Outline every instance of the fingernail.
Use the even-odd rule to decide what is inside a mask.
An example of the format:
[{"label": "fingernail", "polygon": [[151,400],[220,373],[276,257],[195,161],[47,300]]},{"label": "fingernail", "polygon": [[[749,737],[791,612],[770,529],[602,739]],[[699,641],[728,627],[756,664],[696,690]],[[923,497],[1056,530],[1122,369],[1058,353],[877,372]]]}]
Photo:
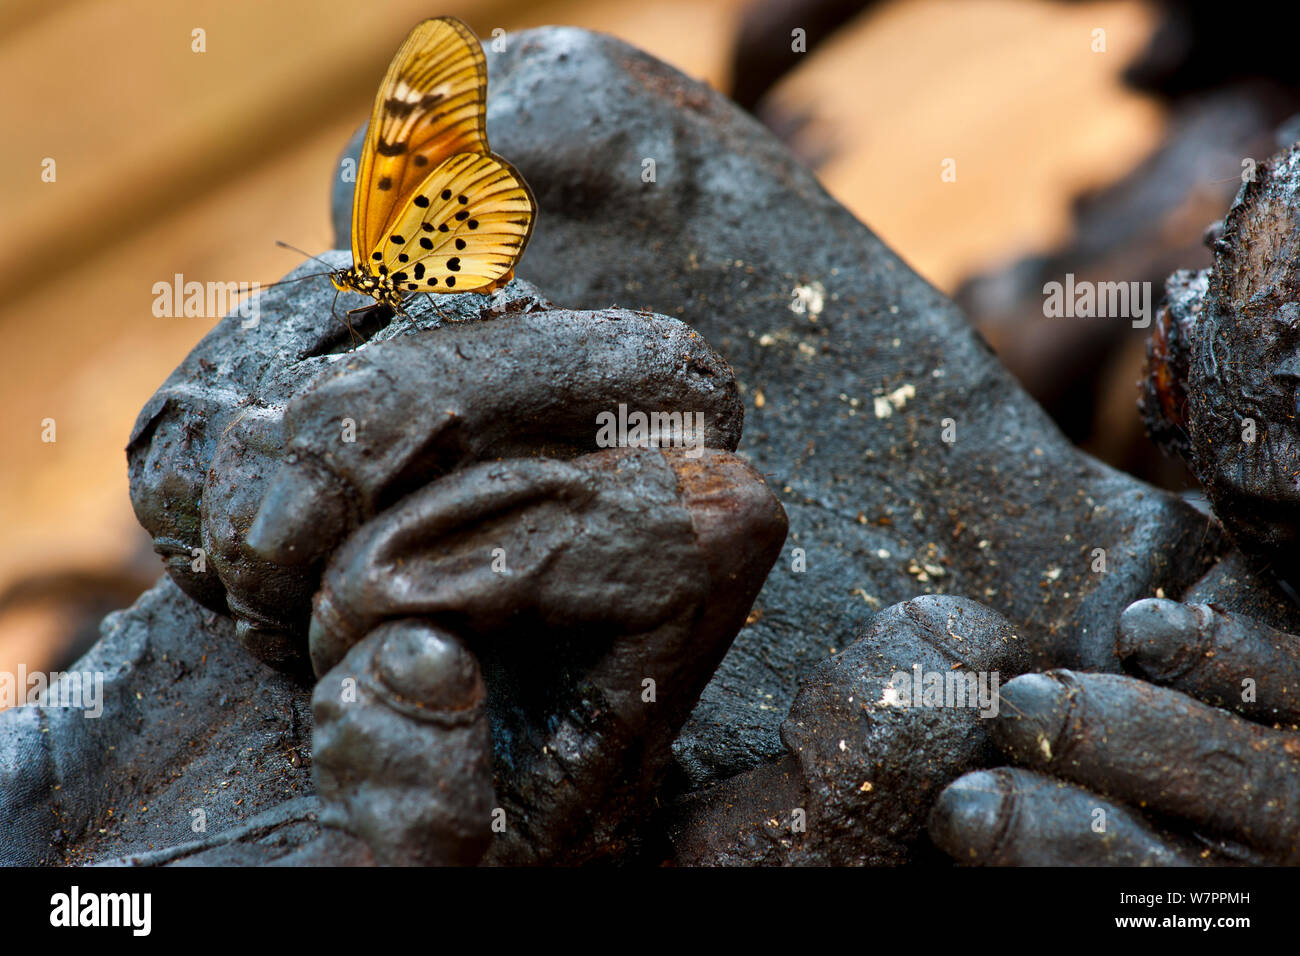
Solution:
[{"label": "fingernail", "polygon": [[992,721],[991,734],[996,745],[1019,763],[1040,767],[1047,765],[1059,757],[1074,690],[1068,683],[1069,671],[1054,671],[1046,673],[1031,673],[1016,678],[1001,687],[999,716]]},{"label": "fingernail", "polygon": [[1133,603],[1122,613],[1117,629],[1116,652],[1127,665],[1149,679],[1157,679],[1170,676],[1169,671],[1179,669],[1187,651],[1199,646],[1201,639],[1201,618],[1195,607],[1164,599],[1146,599]]},{"label": "fingernail", "polygon": [[963,776],[948,786],[939,796],[932,811],[928,831],[931,841],[939,848],[961,863],[979,864],[991,862],[996,852],[1004,816],[1009,810],[1002,779],[996,772],[980,771]]},{"label": "fingernail", "polygon": [[482,701],[484,692],[477,661],[467,648],[454,638],[426,623],[417,621],[390,621],[371,633],[384,634],[376,659],[376,673],[386,686],[409,702],[442,711],[465,710],[478,706]]},{"label": "fingernail", "polygon": [[729,453],[709,451],[701,462],[674,456],[669,459],[678,479],[682,502],[691,515],[698,542],[715,580],[723,580],[743,571],[746,577],[753,574],[765,577],[788,532],[788,520],[778,500],[756,471],[748,463]]}]

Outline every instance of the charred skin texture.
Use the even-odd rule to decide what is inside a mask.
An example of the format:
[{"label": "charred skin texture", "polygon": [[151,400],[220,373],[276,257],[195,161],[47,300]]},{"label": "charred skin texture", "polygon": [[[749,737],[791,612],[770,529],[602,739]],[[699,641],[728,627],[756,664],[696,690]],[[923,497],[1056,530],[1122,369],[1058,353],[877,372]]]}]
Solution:
[{"label": "charred skin texture", "polygon": [[961,864],[975,866],[1195,866],[1205,863],[1205,850],[1189,840],[1156,829],[1137,812],[1099,797],[1087,790],[1035,772],[1008,767],[967,774],[945,788],[931,813],[928,831],[933,843]]},{"label": "charred skin texture", "polygon": [[1288,865],[1300,864],[1300,738],[1294,732],[1263,727],[1174,691],[1126,676],[1054,671],[1021,676],[1002,688],[1002,709],[991,730],[996,743],[1016,764],[1084,786],[1113,800],[1153,813],[1216,841],[1215,852],[1232,855],[1240,846],[1259,860]]},{"label": "charred skin texture", "polygon": [[[997,674],[1001,683],[1029,667],[1030,651],[1014,627],[998,614],[967,598],[927,595],[882,610],[857,641],[810,671],[780,731],[790,756],[729,782],[723,798],[712,797],[710,811],[699,798],[689,798],[677,809],[671,830],[679,864],[895,865],[915,860],[931,803],[945,785],[969,770],[990,765],[997,756],[989,735],[993,720],[954,695],[955,706],[911,706],[898,693],[911,694],[894,683],[900,674],[940,674],[955,680]],[[797,809],[805,814],[804,825],[795,826]]]},{"label": "charred skin texture", "polygon": [[1164,454],[1186,458],[1190,457],[1187,385],[1195,327],[1201,313],[1209,277],[1208,269],[1197,271],[1179,270],[1168,277],[1165,284],[1165,297],[1157,313],[1147,345],[1147,356],[1140,387],[1139,410],[1150,438]]},{"label": "charred skin texture", "polygon": [[[780,505],[751,467],[729,452],[710,450],[696,460],[677,450],[613,449],[571,459],[514,459],[468,466],[420,489],[362,526],[337,551],[325,572],[310,631],[313,661],[328,690],[317,689],[316,765],[326,771],[319,784],[342,828],[366,841],[384,862],[413,840],[441,860],[496,863],[585,862],[624,856],[672,758],[671,743],[741,626],[786,536],[786,519]],[[459,641],[482,662],[488,700],[482,729],[413,717],[409,732],[394,726],[392,693],[371,695],[381,720],[361,719],[355,706],[338,706],[341,680],[364,667],[376,636],[418,622]],[[468,734],[474,752],[490,719],[496,778],[486,778],[483,763],[452,759]],[[479,675],[456,654],[454,685],[473,698]],[[488,806],[502,808],[504,829],[490,835]],[[401,759],[377,758],[409,739],[416,743]],[[403,793],[402,799],[357,799],[357,786],[367,793]],[[411,771],[410,763],[448,769],[443,776]]]},{"label": "charred skin texture", "polygon": [[1297,418],[1300,378],[1300,181],[1300,147],[1293,147],[1260,165],[1255,180],[1243,185],[1213,246],[1214,260],[1201,313],[1192,330],[1187,388],[1187,420],[1191,452],[1190,466],[1203,485],[1218,518],[1241,548],[1290,583],[1300,582],[1300,428]]},{"label": "charred skin texture", "polygon": [[1148,599],[1129,606],[1120,619],[1117,649],[1127,666],[1139,676],[1260,722],[1296,728],[1300,721],[1300,638],[1250,618],[1207,604],[1186,604],[1160,599]]}]

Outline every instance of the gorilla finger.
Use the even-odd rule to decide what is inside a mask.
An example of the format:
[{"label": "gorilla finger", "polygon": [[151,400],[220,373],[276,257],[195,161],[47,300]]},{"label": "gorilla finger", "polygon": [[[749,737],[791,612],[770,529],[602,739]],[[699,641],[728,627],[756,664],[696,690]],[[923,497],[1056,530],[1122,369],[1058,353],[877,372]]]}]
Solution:
[{"label": "gorilla finger", "polygon": [[1294,725],[1300,723],[1300,639],[1252,619],[1205,604],[1184,604],[1162,599],[1146,599],[1130,605],[1121,615],[1116,650],[1127,666],[1140,676],[1258,721]]},{"label": "gorilla finger", "polygon": [[1009,768],[969,773],[949,785],[940,795],[932,811],[928,831],[932,842],[959,863],[986,866],[1194,866],[1210,862],[1209,853],[1186,839],[1157,831],[1138,814],[1084,789],[1038,773]]},{"label": "gorilla finger", "polygon": [[1059,776],[1131,805],[1188,822],[1214,836],[1240,842],[1279,862],[1300,862],[1300,734],[1263,727],[1174,691],[1130,677],[1107,674],[1081,674],[1063,670],[1022,676],[1001,687],[1001,711],[992,728],[995,743],[1019,764]]}]

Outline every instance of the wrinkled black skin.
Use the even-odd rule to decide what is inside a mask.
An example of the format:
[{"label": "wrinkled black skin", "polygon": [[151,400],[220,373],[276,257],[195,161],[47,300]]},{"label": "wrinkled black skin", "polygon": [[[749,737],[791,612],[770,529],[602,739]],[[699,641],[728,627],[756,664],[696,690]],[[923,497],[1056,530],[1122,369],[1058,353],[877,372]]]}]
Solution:
[{"label": "wrinkled black skin", "polygon": [[[541,207],[537,230],[520,270],[568,307],[598,309],[617,303],[679,316],[701,332],[733,368],[748,419],[743,452],[781,498],[791,535],[744,628],[673,745],[677,774],[656,795],[662,805],[689,790],[673,815],[674,832],[708,831],[718,856],[739,863],[779,858],[769,839],[745,842],[749,818],[727,831],[729,805],[742,812],[756,801],[787,809],[811,789],[779,733],[805,674],[867,633],[878,612],[927,589],[972,597],[995,607],[1016,630],[1034,662],[1116,672],[1115,622],[1127,605],[1160,589],[1182,595],[1223,551],[1217,526],[1177,499],[1104,467],[1071,447],[1009,377],[955,308],[833,200],[773,139],[716,93],[613,39],[566,28],[514,35],[504,54],[490,54],[492,139],[533,184]],[[244,729],[219,708],[196,671],[183,676],[206,736],[191,748],[186,722],[134,701],[134,688],[163,680],[150,662],[195,642],[195,629],[221,653],[238,653],[229,618],[182,619],[190,604],[166,582],[108,626],[108,643],[151,620],[149,643],[115,681],[124,707],[140,707],[177,737],[145,752],[129,732],[110,762],[59,780],[68,806],[96,776],[108,776],[165,809],[214,801],[241,837],[223,848],[198,842],[180,825],[130,820],[102,840],[84,811],[72,812],[62,851],[50,851],[42,787],[29,773],[0,792],[30,822],[21,845],[4,843],[5,859],[65,858],[68,846],[93,859],[123,854],[153,842],[175,858],[365,863],[366,845],[312,827],[310,805],[279,808],[192,793],[160,794],[148,773],[128,778],[126,767],[189,767],[242,751]],[[266,404],[286,403],[305,371],[283,375],[269,356],[282,348],[297,362],[347,348],[347,332],[320,322],[327,296],[304,293],[271,330],[275,348],[249,350],[229,321],[214,333],[220,373],[199,352],[189,358],[166,388],[146,409],[137,435],[133,482],[157,483],[144,497],[173,515],[160,537],[188,544],[203,530],[194,495],[222,429],[241,413],[238,396],[258,388]],[[42,742],[4,713],[0,747],[21,752],[55,745],[68,753],[60,763],[33,756],[29,765],[49,777],[87,762],[75,732]],[[887,850],[892,860],[924,856],[916,805],[875,821],[905,836]],[[924,758],[943,769],[934,786],[994,758],[952,750],[952,738],[940,735]],[[1252,570],[1231,565],[1240,576],[1217,578],[1225,602],[1263,603]],[[828,305],[816,321],[788,309],[795,285],[823,283]],[[817,746],[833,761],[862,757],[830,737],[840,716],[825,710]],[[917,393],[889,417],[875,418],[872,398],[908,383]],[[158,442],[156,420],[188,402],[207,407]],[[837,790],[845,826],[868,797]],[[655,861],[678,853],[667,838],[641,850]],[[244,835],[270,830],[287,834],[277,850]],[[345,229],[351,197],[340,183],[334,213]],[[657,158],[658,182],[643,183],[641,159]],[[1092,550],[1106,548],[1108,572],[1092,573]],[[938,440],[946,417],[958,423],[955,444]],[[885,642],[906,648],[909,633],[885,631]],[[792,547],[805,550],[806,571],[794,567]],[[666,821],[647,820],[646,833],[665,832]],[[943,571],[918,580],[921,561]]]}]

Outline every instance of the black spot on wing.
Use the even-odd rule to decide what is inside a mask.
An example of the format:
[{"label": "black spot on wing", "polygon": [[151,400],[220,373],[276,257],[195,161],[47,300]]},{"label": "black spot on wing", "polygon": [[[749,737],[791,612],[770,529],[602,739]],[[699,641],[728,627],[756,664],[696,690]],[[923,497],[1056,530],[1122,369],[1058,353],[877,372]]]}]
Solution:
[{"label": "black spot on wing", "polygon": [[384,100],[383,112],[392,116],[399,117],[407,117],[415,108],[418,103],[392,97]]}]

